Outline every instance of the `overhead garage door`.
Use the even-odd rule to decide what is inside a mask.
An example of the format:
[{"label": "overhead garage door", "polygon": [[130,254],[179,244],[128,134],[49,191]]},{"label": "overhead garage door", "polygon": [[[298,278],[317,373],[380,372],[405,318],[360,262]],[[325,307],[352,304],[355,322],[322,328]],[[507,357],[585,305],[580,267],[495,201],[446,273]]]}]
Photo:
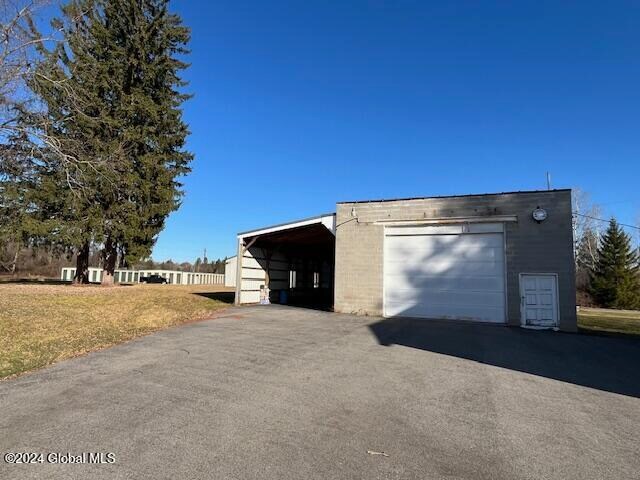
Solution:
[{"label": "overhead garage door", "polygon": [[465,225],[406,227],[385,227],[384,275],[384,316],[396,316],[455,319],[502,323],[505,319],[504,245],[502,224],[478,224]]}]

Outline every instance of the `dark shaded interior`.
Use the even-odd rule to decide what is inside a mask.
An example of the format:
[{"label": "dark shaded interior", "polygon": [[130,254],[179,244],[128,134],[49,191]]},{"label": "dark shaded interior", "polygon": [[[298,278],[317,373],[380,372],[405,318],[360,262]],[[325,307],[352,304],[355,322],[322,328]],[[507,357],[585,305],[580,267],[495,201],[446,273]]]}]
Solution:
[{"label": "dark shaded interior", "polygon": [[[270,303],[285,304],[315,309],[328,310],[333,310],[334,292],[335,235],[322,224],[314,224],[261,235],[253,242],[254,247],[263,249],[273,255],[285,256],[286,262],[286,283],[281,280],[283,269],[278,269],[280,280],[274,280],[276,273],[271,263],[264,260],[258,260],[269,276]],[[291,282],[291,272],[295,272],[295,281]],[[248,237],[244,241],[249,244],[254,238]]]}]

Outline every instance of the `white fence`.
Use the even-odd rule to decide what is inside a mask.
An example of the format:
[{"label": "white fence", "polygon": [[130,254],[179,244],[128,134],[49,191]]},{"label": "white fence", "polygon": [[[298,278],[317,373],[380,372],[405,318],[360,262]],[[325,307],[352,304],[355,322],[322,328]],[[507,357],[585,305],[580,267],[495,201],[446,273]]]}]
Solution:
[{"label": "white fence", "polygon": [[[114,282],[124,284],[132,284],[141,283],[141,278],[153,275],[158,275],[166,279],[168,284],[189,285],[224,285],[225,278],[224,274],[188,272],[165,270],[125,270],[119,269],[114,271]],[[89,279],[91,283],[100,283],[102,279],[103,269],[90,267],[89,270]],[[64,281],[72,281],[75,275],[76,269],[72,267],[62,268],[60,279]]]}]

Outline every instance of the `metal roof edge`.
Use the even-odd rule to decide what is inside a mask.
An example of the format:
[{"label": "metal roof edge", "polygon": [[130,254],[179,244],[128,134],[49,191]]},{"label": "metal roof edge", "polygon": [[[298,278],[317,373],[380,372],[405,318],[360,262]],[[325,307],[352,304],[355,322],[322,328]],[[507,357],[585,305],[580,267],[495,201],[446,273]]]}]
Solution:
[{"label": "metal roof edge", "polygon": [[549,193],[571,191],[571,188],[564,188],[560,189],[511,191],[490,193],[466,194],[450,195],[432,196],[412,197],[385,199],[360,200],[354,201],[341,201],[335,203],[337,204],[348,204],[371,203],[377,203],[399,201],[424,200],[429,199],[463,198],[468,197],[477,197],[520,194]]},{"label": "metal roof edge", "polygon": [[244,236],[256,232],[264,230],[288,226],[293,225],[304,222],[307,222],[325,217],[332,216],[336,217],[336,212],[332,212],[313,216],[273,225],[270,225],[250,230],[237,233],[238,236]]}]

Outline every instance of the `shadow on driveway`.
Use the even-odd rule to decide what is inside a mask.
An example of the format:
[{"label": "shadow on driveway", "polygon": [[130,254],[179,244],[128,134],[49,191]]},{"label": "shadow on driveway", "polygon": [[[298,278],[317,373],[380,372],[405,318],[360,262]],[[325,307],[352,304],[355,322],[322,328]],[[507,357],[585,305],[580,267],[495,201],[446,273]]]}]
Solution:
[{"label": "shadow on driveway", "polygon": [[530,330],[506,327],[457,323],[435,320],[393,318],[384,319],[369,326],[381,345],[388,346],[395,344],[457,357],[588,387],[640,398],[640,338],[624,338]]}]

